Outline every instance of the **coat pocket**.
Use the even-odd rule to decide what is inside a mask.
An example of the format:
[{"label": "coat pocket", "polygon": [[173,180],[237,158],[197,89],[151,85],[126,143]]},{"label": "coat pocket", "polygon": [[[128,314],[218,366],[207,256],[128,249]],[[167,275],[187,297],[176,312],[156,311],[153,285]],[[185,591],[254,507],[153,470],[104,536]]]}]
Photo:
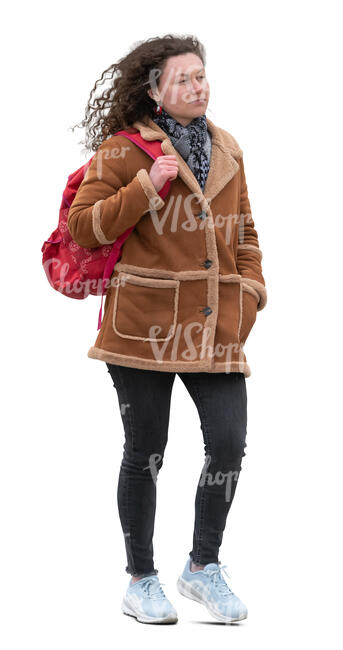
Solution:
[{"label": "coat pocket", "polygon": [[148,341],[166,341],[174,336],[177,322],[180,280],[164,279],[142,276],[120,271],[116,288],[113,312],[113,328],[116,334],[124,338]]},{"label": "coat pocket", "polygon": [[245,342],[256,320],[257,312],[257,307],[259,300],[259,295],[257,291],[243,281],[241,284],[241,317],[239,331],[239,338],[242,343]]}]

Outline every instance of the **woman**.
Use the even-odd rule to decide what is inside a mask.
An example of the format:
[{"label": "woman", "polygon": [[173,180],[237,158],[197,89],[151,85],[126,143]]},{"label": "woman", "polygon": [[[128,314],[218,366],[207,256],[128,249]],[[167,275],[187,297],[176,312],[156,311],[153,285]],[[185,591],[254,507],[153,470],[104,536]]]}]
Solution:
[{"label": "woman", "polygon": [[[241,150],[233,136],[206,117],[209,95],[204,48],[196,38],[167,36],[141,42],[125,57],[102,74],[112,76],[111,86],[96,103],[89,103],[87,119],[82,122],[93,136],[89,141],[96,154],[69,210],[68,225],[72,238],[82,246],[90,248],[114,242],[128,227],[135,226],[125,243],[107,292],[102,326],[88,357],[105,361],[118,396],[125,435],[124,453],[118,483],[118,507],[126,548],[128,573],[132,575],[122,605],[122,611],[146,623],[177,622],[177,612],[163,592],[153,560],[153,537],[156,501],[156,483],[167,441],[171,394],[176,373],[181,378],[198,409],[205,446],[205,463],[196,491],[193,545],[177,584],[180,593],[203,604],[216,619],[228,623],[246,618],[248,609],[226,584],[218,556],[228,513],[235,493],[246,442],[247,411],[246,378],[251,374],[243,348],[258,313],[267,302],[258,238],[251,215]],[[116,131],[135,127],[146,141],[160,140],[163,154],[155,160]],[[162,199],[159,193],[167,181],[171,181],[169,193]]]}]

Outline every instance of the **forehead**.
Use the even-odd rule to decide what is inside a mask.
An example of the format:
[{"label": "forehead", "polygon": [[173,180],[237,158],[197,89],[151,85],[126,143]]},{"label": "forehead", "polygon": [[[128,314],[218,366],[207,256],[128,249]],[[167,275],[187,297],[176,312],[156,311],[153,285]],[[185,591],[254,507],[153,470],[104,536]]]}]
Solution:
[{"label": "forehead", "polygon": [[192,53],[188,53],[186,54],[170,57],[167,61],[163,72],[170,74],[179,76],[191,74],[195,74],[205,70],[204,66],[201,59],[196,55]]}]

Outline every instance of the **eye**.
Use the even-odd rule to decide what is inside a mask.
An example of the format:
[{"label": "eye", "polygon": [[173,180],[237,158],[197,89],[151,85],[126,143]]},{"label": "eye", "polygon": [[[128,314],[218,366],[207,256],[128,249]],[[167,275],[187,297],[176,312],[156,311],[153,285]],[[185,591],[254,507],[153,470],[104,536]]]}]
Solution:
[{"label": "eye", "polygon": [[[206,78],[206,76],[205,75],[201,75],[196,78],[202,80]],[[186,79],[181,79],[183,80],[179,80],[180,85],[181,84],[186,82],[188,80]]]}]

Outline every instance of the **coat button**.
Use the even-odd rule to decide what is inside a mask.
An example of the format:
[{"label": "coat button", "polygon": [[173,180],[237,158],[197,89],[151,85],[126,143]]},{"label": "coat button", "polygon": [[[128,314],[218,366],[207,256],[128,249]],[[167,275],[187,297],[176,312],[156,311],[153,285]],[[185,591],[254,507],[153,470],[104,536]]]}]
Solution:
[{"label": "coat button", "polygon": [[208,306],[206,307],[202,310],[205,315],[207,316],[211,314],[212,313],[212,309]]},{"label": "coat button", "polygon": [[208,216],[206,212],[207,211],[202,211],[201,213],[197,215],[200,219],[204,219]]},{"label": "coat button", "polygon": [[206,259],[203,263],[203,265],[207,268],[209,268],[212,264],[213,263],[212,260],[208,259]]}]

